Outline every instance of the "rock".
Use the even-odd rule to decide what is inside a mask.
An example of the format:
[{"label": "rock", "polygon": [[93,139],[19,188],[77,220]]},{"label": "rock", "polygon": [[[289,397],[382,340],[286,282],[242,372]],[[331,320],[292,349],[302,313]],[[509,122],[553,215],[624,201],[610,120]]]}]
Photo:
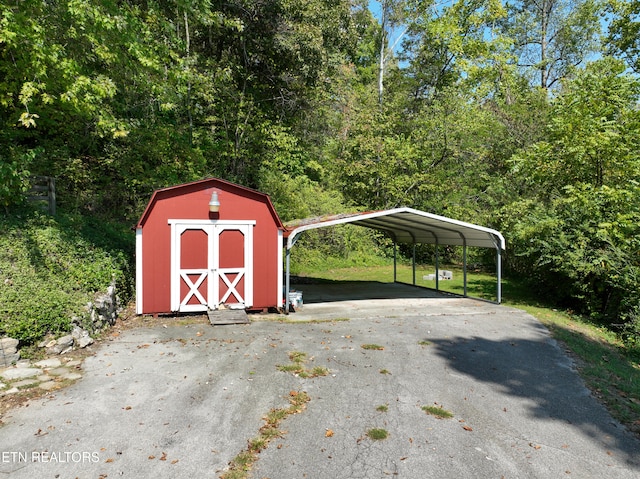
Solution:
[{"label": "rock", "polygon": [[73,336],[71,335],[66,335],[57,339],[56,344],[58,346],[63,349],[73,346],[74,340]]},{"label": "rock", "polygon": [[0,354],[0,368],[3,368],[11,366],[13,364],[18,361],[20,357],[20,354],[21,353],[17,352],[13,354]]},{"label": "rock", "polygon": [[96,296],[93,302],[88,305],[91,319],[95,329],[99,331],[105,324],[114,325],[117,318],[117,314],[119,306],[114,282],[109,287],[106,293]]},{"label": "rock", "polygon": [[94,339],[89,336],[83,336],[77,340],[77,346],[80,348],[85,348],[90,345],[94,343]]},{"label": "rock", "polygon": [[3,337],[5,338],[0,339],[0,350],[7,351],[13,351],[17,350],[17,347],[19,343],[20,342],[16,339],[8,337]]},{"label": "rock", "polygon": [[37,368],[10,368],[0,372],[0,376],[5,380],[9,381],[19,379],[24,379],[36,376],[42,374],[42,370]]},{"label": "rock", "polygon": [[76,380],[82,378],[82,375],[78,373],[72,372],[68,372],[60,377],[63,379],[68,380]]},{"label": "rock", "polygon": [[25,379],[12,383],[13,388],[14,387],[21,388],[32,386],[40,382],[37,378],[27,378],[29,379]]},{"label": "rock", "polygon": [[41,389],[49,391],[58,387],[58,385],[55,381],[51,380],[53,381],[47,381],[40,384],[39,385],[39,386]]},{"label": "rock", "polygon": [[61,355],[67,354],[68,353],[72,351],[73,351],[73,346],[71,346],[67,348],[60,352]]},{"label": "rock", "polygon": [[20,354],[17,349],[19,342],[17,339],[6,337],[0,339],[0,368],[8,367],[17,362],[20,358]]},{"label": "rock", "polygon": [[64,354],[69,351],[73,348],[74,340],[73,335],[67,335],[60,338],[58,338],[52,346],[48,346],[51,342],[47,344],[47,352],[51,354]]},{"label": "rock", "polygon": [[80,327],[76,325],[73,329],[71,335],[72,335],[74,339],[78,340],[79,338],[83,336],[83,334],[84,330]]},{"label": "rock", "polygon": [[41,368],[56,368],[60,367],[62,363],[61,362],[58,358],[49,358],[51,359],[47,359],[39,361],[35,363],[34,362],[34,366]]}]

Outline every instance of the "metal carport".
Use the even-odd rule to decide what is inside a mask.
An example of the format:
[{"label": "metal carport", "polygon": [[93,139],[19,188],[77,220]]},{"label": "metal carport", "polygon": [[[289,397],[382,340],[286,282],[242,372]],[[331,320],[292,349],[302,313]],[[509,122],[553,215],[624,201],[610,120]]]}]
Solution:
[{"label": "metal carport", "polygon": [[438,246],[442,245],[463,246],[464,295],[467,296],[467,247],[495,248],[496,252],[497,272],[497,302],[501,303],[501,253],[505,248],[505,240],[501,233],[492,229],[421,211],[407,207],[363,213],[343,214],[329,217],[307,219],[290,226],[287,232],[286,255],[285,311],[289,312],[290,272],[290,252],[299,236],[306,231],[343,224],[352,224],[385,232],[394,240],[394,281],[396,281],[396,243],[406,243],[413,244],[413,283],[416,284],[415,271],[415,245],[419,243],[436,245],[436,289],[438,289]]}]

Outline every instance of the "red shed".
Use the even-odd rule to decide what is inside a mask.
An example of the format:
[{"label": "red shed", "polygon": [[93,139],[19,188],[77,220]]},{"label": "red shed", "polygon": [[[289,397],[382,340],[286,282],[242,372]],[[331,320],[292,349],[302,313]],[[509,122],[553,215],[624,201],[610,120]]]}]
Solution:
[{"label": "red shed", "polygon": [[206,311],[210,309],[218,309],[220,305],[249,309],[261,309],[281,306],[283,277],[282,257],[284,228],[268,195],[222,180],[213,178],[155,191],[136,227],[136,310],[138,314]]}]

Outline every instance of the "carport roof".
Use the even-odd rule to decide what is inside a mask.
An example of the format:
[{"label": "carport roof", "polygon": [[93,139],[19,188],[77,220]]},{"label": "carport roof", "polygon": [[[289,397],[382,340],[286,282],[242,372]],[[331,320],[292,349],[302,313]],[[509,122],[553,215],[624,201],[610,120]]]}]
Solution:
[{"label": "carport roof", "polygon": [[385,232],[398,243],[420,243],[444,245],[462,245],[478,247],[505,249],[505,240],[501,233],[492,229],[413,209],[406,207],[393,209],[361,213],[344,214],[327,217],[313,218],[287,225],[287,249],[291,248],[301,233],[305,231],[341,224],[353,224]]}]

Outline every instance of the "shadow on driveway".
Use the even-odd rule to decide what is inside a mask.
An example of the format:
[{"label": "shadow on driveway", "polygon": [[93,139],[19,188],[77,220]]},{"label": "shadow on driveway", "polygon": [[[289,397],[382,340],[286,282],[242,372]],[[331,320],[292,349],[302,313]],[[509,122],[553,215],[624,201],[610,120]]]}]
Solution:
[{"label": "shadow on driveway", "polygon": [[[627,458],[628,463],[638,466],[639,454],[638,443],[630,434],[612,435],[612,430],[625,428],[612,419],[604,407],[597,403],[575,370],[573,362],[561,351],[553,340],[540,341],[515,337],[493,340],[488,338],[455,336],[451,338],[442,338],[433,340],[438,355],[447,361],[448,366],[475,381],[486,384],[495,391],[524,400],[524,411],[529,417],[537,419],[542,427],[550,421],[581,429],[585,436],[602,442],[607,448]],[[558,447],[564,446],[561,426],[558,435]]]}]

